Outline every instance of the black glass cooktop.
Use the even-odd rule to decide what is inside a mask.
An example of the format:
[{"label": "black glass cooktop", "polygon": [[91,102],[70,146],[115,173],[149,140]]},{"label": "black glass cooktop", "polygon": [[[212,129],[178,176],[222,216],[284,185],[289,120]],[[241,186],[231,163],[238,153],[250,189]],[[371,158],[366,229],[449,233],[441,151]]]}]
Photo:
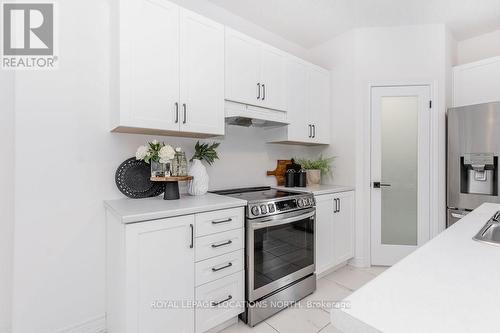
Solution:
[{"label": "black glass cooktop", "polygon": [[284,191],[270,188],[271,187],[252,187],[248,188],[243,188],[226,190],[214,191],[210,193],[225,195],[249,201],[254,201],[269,200],[278,198],[282,198],[297,195],[301,193]]}]

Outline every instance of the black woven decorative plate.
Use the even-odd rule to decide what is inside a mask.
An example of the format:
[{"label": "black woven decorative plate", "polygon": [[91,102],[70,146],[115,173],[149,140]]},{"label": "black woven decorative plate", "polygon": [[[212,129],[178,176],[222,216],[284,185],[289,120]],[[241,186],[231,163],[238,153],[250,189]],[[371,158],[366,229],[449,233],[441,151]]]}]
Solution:
[{"label": "black woven decorative plate", "polygon": [[116,185],[121,192],[128,197],[136,199],[158,196],[164,192],[164,183],[153,182],[149,180],[151,175],[150,165],[134,157],[126,160],[117,169],[115,177]]}]

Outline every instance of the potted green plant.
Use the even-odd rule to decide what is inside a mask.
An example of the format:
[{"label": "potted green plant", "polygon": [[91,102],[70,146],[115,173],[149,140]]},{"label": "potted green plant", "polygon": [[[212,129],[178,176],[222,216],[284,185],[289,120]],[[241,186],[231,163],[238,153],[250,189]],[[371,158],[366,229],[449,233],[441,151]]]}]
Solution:
[{"label": "potted green plant", "polygon": [[321,175],[327,175],[332,176],[331,163],[334,157],[324,158],[321,154],[318,159],[295,159],[297,163],[301,165],[303,169],[306,169],[307,177],[307,185],[319,185],[321,182]]},{"label": "potted green plant", "polygon": [[188,193],[192,195],[202,195],[207,193],[209,185],[209,177],[206,168],[201,161],[205,161],[208,165],[212,165],[216,159],[219,159],[216,149],[219,147],[220,143],[214,143],[210,144],[206,143],[200,144],[199,140],[195,146],[195,152],[193,156],[190,161],[191,165],[188,174],[194,178],[188,184]]}]

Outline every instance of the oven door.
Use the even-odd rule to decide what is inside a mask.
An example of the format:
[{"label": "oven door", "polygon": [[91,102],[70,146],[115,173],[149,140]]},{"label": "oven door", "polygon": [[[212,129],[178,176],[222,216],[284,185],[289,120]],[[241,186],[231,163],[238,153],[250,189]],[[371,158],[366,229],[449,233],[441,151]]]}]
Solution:
[{"label": "oven door", "polygon": [[289,284],[313,273],[315,269],[314,255],[315,209],[311,208],[298,211],[252,220],[247,223],[247,251],[248,259],[247,282],[247,296],[249,301],[255,301]]}]

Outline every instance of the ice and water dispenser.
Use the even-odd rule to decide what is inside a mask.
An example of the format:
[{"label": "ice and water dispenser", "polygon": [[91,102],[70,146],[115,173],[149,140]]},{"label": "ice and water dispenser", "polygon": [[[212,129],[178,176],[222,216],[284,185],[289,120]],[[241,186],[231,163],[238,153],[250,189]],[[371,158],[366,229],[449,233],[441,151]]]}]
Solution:
[{"label": "ice and water dispenser", "polygon": [[461,156],[461,162],[460,166],[461,170],[461,193],[468,194],[474,194],[494,196],[497,196],[498,168],[498,157],[493,154],[483,153],[471,153]]}]

